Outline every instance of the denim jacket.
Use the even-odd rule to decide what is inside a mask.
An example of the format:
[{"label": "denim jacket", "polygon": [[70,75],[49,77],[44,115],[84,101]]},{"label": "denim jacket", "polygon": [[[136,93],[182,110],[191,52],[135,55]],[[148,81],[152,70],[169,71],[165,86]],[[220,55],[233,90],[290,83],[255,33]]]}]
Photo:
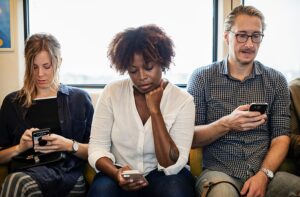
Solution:
[{"label": "denim jacket", "polygon": [[[84,91],[80,89],[63,85],[61,83],[57,96],[59,121],[62,135],[67,138],[76,140],[81,143],[88,143],[90,134],[92,119],[94,111],[90,96]],[[67,159],[63,162],[57,163],[50,166],[39,166],[24,170],[24,172],[32,177],[38,184],[43,193],[44,196],[65,196],[72,189],[80,175],[81,175],[86,161],[79,158],[71,154],[68,154]],[[2,104],[0,114],[0,147],[7,148],[19,144],[20,139],[25,130],[32,127],[25,121],[25,119],[28,109],[21,106],[19,102],[15,99],[17,92],[13,92],[6,96]]]}]

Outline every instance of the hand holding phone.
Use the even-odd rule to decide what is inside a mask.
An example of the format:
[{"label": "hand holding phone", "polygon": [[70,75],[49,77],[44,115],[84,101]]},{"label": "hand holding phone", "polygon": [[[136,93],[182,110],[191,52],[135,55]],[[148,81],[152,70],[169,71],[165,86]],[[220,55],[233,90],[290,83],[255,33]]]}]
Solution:
[{"label": "hand holding phone", "polygon": [[262,114],[266,113],[266,112],[268,105],[267,103],[251,103],[250,106],[249,111],[257,111],[261,113]]},{"label": "hand holding phone", "polygon": [[45,146],[47,143],[47,141],[42,139],[42,136],[49,135],[50,135],[50,129],[48,128],[43,128],[45,129],[40,129],[32,132],[32,136],[33,146],[33,148],[35,144],[38,144],[40,146]]},{"label": "hand holding phone", "polygon": [[122,177],[126,179],[131,179],[135,182],[138,181],[142,181],[146,183],[148,183],[148,182],[141,172],[140,172],[137,170],[126,170],[122,172]]}]

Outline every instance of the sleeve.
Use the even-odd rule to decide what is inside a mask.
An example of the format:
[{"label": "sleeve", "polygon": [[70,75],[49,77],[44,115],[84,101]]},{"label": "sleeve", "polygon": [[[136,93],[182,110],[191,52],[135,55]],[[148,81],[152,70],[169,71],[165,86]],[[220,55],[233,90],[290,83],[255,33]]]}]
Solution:
[{"label": "sleeve", "polygon": [[196,112],[194,113],[196,114],[195,121],[195,125],[200,125],[207,124],[206,113],[207,115],[207,107],[205,97],[205,89],[203,77],[202,77],[200,72],[198,68],[197,70],[194,71],[191,76],[188,83],[187,92],[191,94],[192,95],[194,99]]},{"label": "sleeve", "polygon": [[171,128],[169,133],[175,144],[176,144],[179,151],[179,157],[176,163],[166,168],[163,167],[158,164],[158,170],[162,170],[167,175],[177,174],[183,167],[187,164],[192,141],[194,132],[195,110],[195,106],[193,100],[191,96],[190,95],[188,100],[184,103],[176,117],[176,118]]},{"label": "sleeve", "polygon": [[91,130],[92,121],[94,112],[94,110],[90,96],[87,93],[86,109],[87,107],[85,114],[86,112],[86,117],[87,121],[86,122],[86,126],[84,140],[85,143],[88,143],[89,141]]},{"label": "sleeve", "polygon": [[100,172],[96,168],[96,164],[97,160],[103,157],[107,157],[111,159],[115,164],[115,159],[114,155],[110,152],[111,146],[111,134],[113,122],[114,122],[113,113],[110,97],[109,89],[107,85],[98,100],[95,111],[92,124],[91,133],[88,151],[88,159],[91,166],[98,172]]},{"label": "sleeve", "polygon": [[13,142],[11,140],[10,142],[10,138],[9,131],[13,128],[10,128],[9,121],[9,113],[13,113],[14,110],[13,110],[12,106],[9,101],[8,97],[6,97],[3,102],[1,107],[0,114],[0,137],[1,135],[0,142],[0,149],[3,148],[11,146]]},{"label": "sleeve", "polygon": [[270,124],[272,133],[271,134],[271,139],[273,139],[279,136],[284,135],[289,135],[290,131],[290,122],[291,118],[290,107],[290,98],[288,86],[286,79],[282,76],[280,74],[280,76],[277,81],[278,81],[275,92],[275,97],[272,104],[269,119]]}]

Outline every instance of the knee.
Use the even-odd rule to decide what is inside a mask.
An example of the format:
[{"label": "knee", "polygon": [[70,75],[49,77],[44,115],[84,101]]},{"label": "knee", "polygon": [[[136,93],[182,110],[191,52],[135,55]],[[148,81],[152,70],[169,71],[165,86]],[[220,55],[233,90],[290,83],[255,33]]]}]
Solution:
[{"label": "knee", "polygon": [[176,176],[171,177],[173,178],[169,177],[171,178],[166,182],[165,186],[160,189],[164,188],[163,189],[163,196],[178,197],[185,197],[194,196],[194,183],[190,183],[190,182],[185,180],[180,177]]},{"label": "knee", "polygon": [[219,195],[224,196],[239,197],[239,191],[232,185],[228,183],[221,183],[214,185],[210,185],[210,182],[207,180],[205,179],[200,182],[197,182],[196,186],[195,190],[196,189],[197,196],[200,196],[204,194],[202,193],[206,193],[206,196],[210,197],[221,196]]}]

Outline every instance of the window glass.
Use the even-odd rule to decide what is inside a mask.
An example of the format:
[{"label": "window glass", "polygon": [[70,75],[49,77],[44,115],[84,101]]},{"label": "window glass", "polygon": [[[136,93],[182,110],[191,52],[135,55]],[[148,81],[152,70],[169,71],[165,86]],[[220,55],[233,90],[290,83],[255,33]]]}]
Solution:
[{"label": "window glass", "polygon": [[300,76],[299,46],[300,46],[300,27],[297,22],[300,18],[300,0],[274,0],[270,1],[252,0],[246,0],[244,5],[252,5],[262,11],[265,17],[266,27],[263,40],[257,58],[260,61],[264,64],[280,71],[285,75],[288,81]]},{"label": "window glass", "polygon": [[48,32],[56,36],[62,45],[62,49],[63,61],[61,71],[61,81],[65,83],[74,84],[105,84],[121,77],[110,66],[107,56],[107,48],[109,43],[115,34],[129,27],[135,27],[148,24],[155,24],[161,27],[170,35],[174,42],[176,55],[174,59],[174,65],[172,65],[166,76],[171,82],[179,84],[185,84],[191,72],[197,67],[211,63],[212,59],[212,1],[207,1],[191,0],[187,1],[177,0],[109,0],[105,1],[93,0],[29,0],[29,30],[31,34],[39,32]]}]

